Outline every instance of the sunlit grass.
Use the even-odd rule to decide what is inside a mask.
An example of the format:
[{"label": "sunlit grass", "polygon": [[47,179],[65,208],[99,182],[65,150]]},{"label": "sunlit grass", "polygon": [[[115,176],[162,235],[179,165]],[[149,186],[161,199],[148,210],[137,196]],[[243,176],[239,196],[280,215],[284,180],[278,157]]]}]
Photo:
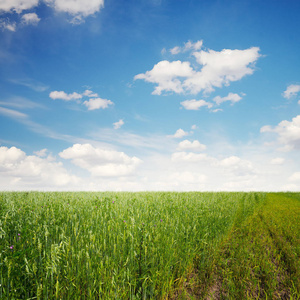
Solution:
[{"label": "sunlit grass", "polygon": [[299,194],[279,194],[268,194],[265,202],[256,209],[253,215],[236,225],[215,254],[214,271],[210,278],[210,291],[208,288],[208,294],[212,297],[214,294],[219,299],[300,299],[300,207]]},{"label": "sunlit grass", "polygon": [[[257,208],[263,206],[266,200],[266,193],[170,193],[166,192],[122,193],[17,193],[0,193],[0,299],[158,299],[184,297],[188,295],[188,291],[184,287],[194,288],[194,294],[207,295],[215,277],[216,269],[220,275],[224,269],[219,249],[225,249],[235,232],[236,228],[247,228],[249,222],[257,216]],[[294,245],[299,241],[294,231],[300,229],[290,222],[290,227],[281,229],[290,232],[289,238]],[[299,245],[294,250],[295,256],[290,264],[299,256]],[[223,288],[237,289],[229,284]],[[216,267],[216,257],[219,261],[220,269]],[[271,220],[271,216],[262,216],[266,220]],[[258,266],[263,266],[257,261]]]}]

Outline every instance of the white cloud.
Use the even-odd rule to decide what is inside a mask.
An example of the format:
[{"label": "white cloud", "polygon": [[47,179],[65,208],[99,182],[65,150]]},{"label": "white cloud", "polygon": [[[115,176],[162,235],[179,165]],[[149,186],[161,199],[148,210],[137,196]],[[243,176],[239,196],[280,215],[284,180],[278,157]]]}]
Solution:
[{"label": "white cloud", "polygon": [[283,93],[283,97],[287,99],[289,99],[297,95],[300,91],[300,85],[289,85],[285,91]]},{"label": "white cloud", "polygon": [[18,96],[14,96],[9,98],[4,101],[0,101],[0,105],[2,105],[8,107],[12,107],[20,109],[42,108],[45,108],[45,106],[40,103],[34,102],[22,97]]},{"label": "white cloud", "polygon": [[162,91],[169,91],[177,93],[181,93],[184,91],[182,83],[177,77],[190,77],[195,73],[190,65],[190,63],[188,62],[175,61],[171,62],[164,60],[156,64],[151,71],[148,71],[144,74],[139,74],[134,77],[134,80],[140,79],[144,79],[145,81],[158,84],[152,94],[157,95],[161,95]]},{"label": "white cloud", "polygon": [[184,47],[175,46],[174,48],[170,49],[171,54],[175,55],[180,53],[183,52],[189,51],[193,50],[196,51],[200,50],[203,44],[203,42],[204,41],[200,40],[194,43],[193,43],[190,41],[186,42],[184,45]]},{"label": "white cloud", "polygon": [[196,187],[194,188],[197,189],[197,184],[204,184],[207,178],[205,175],[196,173],[194,172],[185,171],[183,172],[176,172],[170,175],[168,179],[173,185],[178,186],[189,184],[190,184]]},{"label": "white cloud", "polygon": [[177,138],[181,138],[185,136],[189,135],[189,133],[184,131],[184,130],[180,128],[180,129],[177,130],[174,135],[170,135],[167,137]]},{"label": "white cloud", "polygon": [[22,16],[22,23],[26,25],[30,25],[29,24],[33,25],[37,25],[39,23],[40,19],[36,13],[27,13]]},{"label": "white cloud", "polygon": [[21,150],[15,147],[8,148],[6,147],[0,147],[0,188],[5,189],[11,188],[15,189],[17,188],[21,189],[40,188],[52,188],[75,184],[80,180],[75,176],[69,174],[64,168],[61,163],[52,161],[47,158],[42,158],[35,156],[28,156]]},{"label": "white cloud", "polygon": [[82,97],[82,95],[75,92],[68,94],[63,91],[52,91],[49,95],[50,98],[54,100],[57,99],[68,101],[72,100],[81,99]]},{"label": "white cloud", "polygon": [[98,94],[93,92],[94,91],[89,90],[85,90],[85,92],[81,95],[86,96],[90,98],[96,98],[100,96]]},{"label": "white cloud", "polygon": [[221,88],[223,85],[229,86],[230,82],[237,81],[243,78],[244,76],[253,74],[254,70],[254,65],[260,56],[258,47],[252,47],[244,50],[238,50],[224,49],[220,52],[212,50],[193,52],[193,54],[198,64],[202,66],[201,70],[197,71],[192,68],[189,62],[175,61],[171,62],[167,61],[161,61],[155,65],[152,70],[146,72],[135,76],[134,79],[142,79],[148,82],[157,84],[152,94],[160,95],[163,91],[179,93],[187,92],[192,94],[196,94],[202,91],[206,93],[213,92],[215,87]]},{"label": "white cloud", "polygon": [[247,160],[244,160],[236,156],[231,156],[224,159],[217,161],[216,164],[218,166],[224,167],[225,168],[232,172],[236,173],[238,175],[246,175],[255,171],[251,162]]},{"label": "white cloud", "polygon": [[211,103],[207,102],[204,100],[197,100],[193,99],[191,100],[186,100],[180,103],[185,109],[190,110],[199,110],[199,108],[206,106],[209,108],[210,108],[214,105]]},{"label": "white cloud", "polygon": [[175,55],[181,52],[181,51],[180,47],[177,46],[171,49],[170,50],[171,54]]},{"label": "white cloud", "polygon": [[88,106],[88,110],[104,109],[108,107],[109,105],[113,105],[114,103],[110,100],[99,98],[91,98],[90,100],[86,101],[83,102],[83,103],[87,108]]},{"label": "white cloud", "polygon": [[33,153],[40,157],[44,157],[48,155],[47,154],[48,150],[46,149],[41,149],[43,150],[36,151]]},{"label": "white cloud", "polygon": [[233,104],[238,102],[243,98],[237,94],[231,93],[230,93],[225,97],[216,96],[213,100],[218,105],[219,105],[224,102],[228,101],[232,102],[231,103],[232,106]]},{"label": "white cloud", "polygon": [[267,132],[271,132],[272,131],[272,127],[270,125],[266,125],[260,128],[260,130],[261,133]]},{"label": "white cloud", "polygon": [[300,172],[294,172],[288,179],[289,181],[294,182],[299,182],[300,184]]},{"label": "white cloud", "polygon": [[43,92],[47,90],[49,88],[46,85],[38,81],[34,80],[30,78],[19,78],[17,79],[8,79],[8,81],[15,84],[24,86],[29,88],[35,91],[39,92]]},{"label": "white cloud", "polygon": [[289,150],[295,149],[299,150],[300,148],[300,115],[298,115],[290,121],[285,120],[280,122],[278,125],[273,128],[269,125],[263,126],[259,131],[263,133],[270,132],[276,133],[278,136],[278,142],[283,145],[284,145],[284,149]]},{"label": "white cloud", "polygon": [[224,85],[229,86],[230,82],[237,81],[243,78],[244,76],[253,74],[254,70],[253,65],[260,56],[258,46],[243,50],[238,50],[224,49],[220,52],[212,50],[196,52],[193,53],[198,63],[203,66],[200,72],[197,72],[193,77],[189,78],[184,82],[184,86],[192,93],[198,93],[202,90],[207,93],[214,91],[214,87],[220,88]]},{"label": "white cloud", "polygon": [[214,157],[208,155],[204,153],[200,153],[188,152],[183,151],[173,153],[171,159],[175,163],[183,163],[187,168],[188,164],[196,170],[204,170],[208,171],[212,174],[218,174],[219,176],[223,173],[231,176],[232,178],[251,175],[255,174],[255,171],[253,165],[250,161],[240,158],[236,156],[230,156],[223,159],[218,159]]},{"label": "white cloud", "polygon": [[136,168],[142,161],[136,157],[131,157],[127,156],[124,152],[118,152],[114,150],[108,150],[100,148],[96,148],[89,144],[76,144],[71,147],[66,149],[59,154],[61,158],[67,159],[71,159],[73,164],[82,168],[89,171],[93,176],[114,177],[118,177],[130,175],[132,173],[136,170]]},{"label": "white cloud", "polygon": [[24,10],[26,10],[34,7],[38,5],[39,0],[1,0],[0,3],[0,11],[2,10],[5,12],[11,12],[15,11],[16,13],[20,13]]},{"label": "white cloud", "polygon": [[[82,0],[44,0],[43,2],[52,7],[57,12],[67,13],[72,16],[71,23],[75,24],[79,24],[83,22],[85,17],[92,15],[100,11],[104,6],[104,0],[88,0],[90,1]],[[39,3],[39,0],[0,0],[0,13],[3,11],[7,13],[15,12],[19,14],[23,11],[36,7]],[[31,24],[36,25],[41,19],[34,13],[29,13],[22,16],[22,23],[26,25]],[[5,28],[15,32],[16,26],[11,24],[2,22],[0,27]]]},{"label": "white cloud", "polygon": [[211,112],[215,113],[221,111],[222,111],[224,110],[219,108],[217,109],[211,110]]},{"label": "white cloud", "polygon": [[279,157],[271,159],[270,163],[273,165],[282,165],[285,161],[285,159],[281,157]]},{"label": "white cloud", "polygon": [[113,123],[114,129],[119,129],[120,128],[124,125],[124,121],[121,119],[117,122]]},{"label": "white cloud", "polygon": [[172,154],[171,160],[175,162],[188,162],[193,163],[198,162],[211,160],[211,158],[206,155],[208,154],[199,153],[187,152],[181,151],[183,152],[176,152]]},{"label": "white cloud", "polygon": [[[67,101],[74,100],[78,100],[84,98],[82,97],[87,97],[90,99],[85,101],[82,104],[86,106],[89,110],[104,109],[108,107],[109,105],[113,105],[114,103],[110,100],[100,98],[97,93],[92,92],[94,91],[89,90],[85,90],[84,92],[80,94],[76,92],[75,92],[68,94],[63,91],[52,91],[49,95],[49,97],[55,100],[55,99],[59,99]],[[77,103],[81,103],[80,101]]]},{"label": "white cloud", "polygon": [[200,40],[198,41],[194,43],[193,43],[190,41],[189,41],[186,43],[185,44],[183,51],[193,50],[197,51],[201,49],[203,45],[203,40]]},{"label": "white cloud", "polygon": [[193,130],[196,130],[198,128],[197,125],[196,126],[195,124],[191,126],[192,131]]},{"label": "white cloud", "polygon": [[0,107],[0,115],[8,116],[8,117],[20,119],[20,118],[22,119],[26,119],[28,116],[25,114],[18,111],[6,108]]},{"label": "white cloud", "polygon": [[49,5],[53,6],[56,11],[59,12],[64,12],[74,16],[73,23],[81,23],[83,17],[86,17],[100,11],[100,9],[104,7],[104,0],[88,0],[90,1],[82,0],[46,0],[46,1]]},{"label": "white cloud", "polygon": [[0,28],[5,29],[3,30],[8,30],[14,32],[16,31],[16,24],[15,22],[11,23],[9,21],[5,20],[0,20]]},{"label": "white cloud", "polygon": [[183,140],[185,141],[180,142],[178,146],[178,149],[181,150],[187,150],[200,151],[204,151],[206,148],[206,146],[202,144],[197,140],[192,141],[192,142],[188,140]]}]

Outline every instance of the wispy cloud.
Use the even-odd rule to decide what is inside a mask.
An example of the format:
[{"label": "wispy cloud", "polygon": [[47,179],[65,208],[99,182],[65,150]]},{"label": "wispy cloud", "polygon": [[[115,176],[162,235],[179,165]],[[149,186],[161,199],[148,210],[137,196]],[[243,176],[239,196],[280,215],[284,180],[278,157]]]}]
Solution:
[{"label": "wispy cloud", "polygon": [[8,99],[4,101],[0,101],[0,105],[8,107],[11,107],[21,109],[44,108],[43,109],[47,108],[45,106],[39,103],[35,102],[34,102],[23,97],[17,96],[12,96],[14,97],[9,97]]},{"label": "wispy cloud", "polygon": [[7,81],[14,84],[24,86],[29,88],[33,90],[38,92],[42,92],[46,91],[49,87],[46,85],[36,80],[29,78],[20,78],[16,79],[17,78],[13,79],[8,79]]},{"label": "wispy cloud", "polygon": [[20,120],[23,120],[28,119],[28,115],[15,110],[10,109],[2,107],[0,107],[0,114],[8,117]]},{"label": "wispy cloud", "polygon": [[0,28],[3,30],[8,30],[12,32],[15,32],[17,27],[16,24],[16,22],[11,22],[8,20],[0,19]]}]

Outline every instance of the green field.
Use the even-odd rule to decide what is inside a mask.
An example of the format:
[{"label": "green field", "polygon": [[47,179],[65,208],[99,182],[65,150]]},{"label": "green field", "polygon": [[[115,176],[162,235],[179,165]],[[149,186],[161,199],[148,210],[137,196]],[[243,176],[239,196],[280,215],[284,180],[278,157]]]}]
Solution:
[{"label": "green field", "polygon": [[300,299],[300,193],[200,193],[196,192],[182,193],[169,192],[107,193],[2,192],[0,196],[0,299],[272,299]]}]

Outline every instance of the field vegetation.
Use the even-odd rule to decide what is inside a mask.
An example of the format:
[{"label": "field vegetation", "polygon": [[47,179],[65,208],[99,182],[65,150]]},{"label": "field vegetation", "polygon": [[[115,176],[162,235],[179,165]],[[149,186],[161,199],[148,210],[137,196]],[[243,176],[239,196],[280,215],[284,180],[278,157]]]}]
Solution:
[{"label": "field vegetation", "polygon": [[272,299],[300,299],[300,193],[206,193],[190,192],[186,193],[164,192],[114,193],[64,192],[1,192],[0,197],[0,299]]}]

